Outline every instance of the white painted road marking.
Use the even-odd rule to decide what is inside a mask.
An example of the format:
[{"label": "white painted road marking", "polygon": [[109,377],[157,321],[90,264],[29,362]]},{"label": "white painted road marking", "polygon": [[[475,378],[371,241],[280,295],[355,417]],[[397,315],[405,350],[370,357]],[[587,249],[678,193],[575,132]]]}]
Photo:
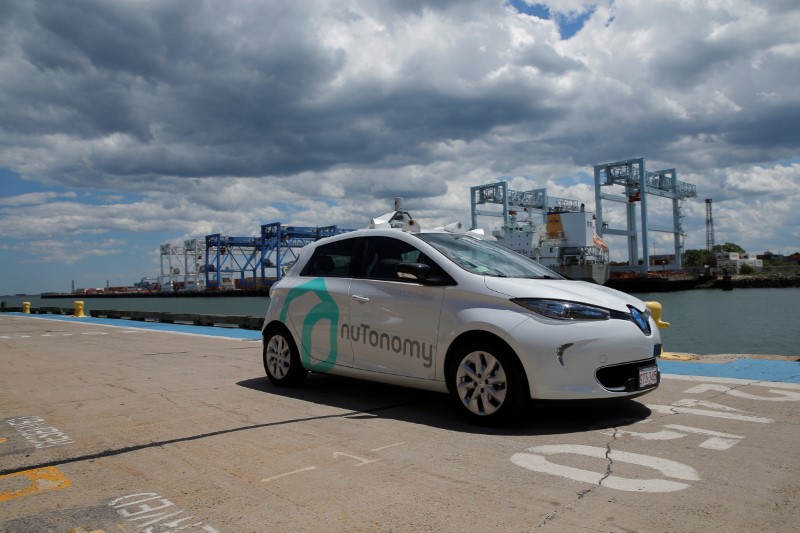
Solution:
[{"label": "white painted road marking", "polygon": [[668,424],[665,427],[699,435],[708,435],[712,437],[699,444],[699,446],[706,449],[727,450],[746,437],[699,428],[674,424]]},{"label": "white painted road marking", "polygon": [[[666,424],[662,430],[650,432],[643,432],[624,429],[606,429],[598,431],[603,435],[618,437],[629,436],[643,440],[656,441],[673,440],[686,437],[686,434],[693,434],[710,436],[709,438],[700,443],[699,447],[707,449],[721,450],[727,450],[745,438],[744,436],[736,435],[689,426],[674,424]],[[649,419],[636,423],[635,426],[643,425],[651,421]]]},{"label": "white painted road marking", "polygon": [[758,395],[748,393],[722,385],[712,384],[702,384],[685,391],[686,393],[697,394],[709,391],[713,391],[722,392],[729,395],[742,398],[766,401],[800,401],[800,393],[796,392],[771,389],[767,392],[778,395],[778,397],[769,397]]},{"label": "white painted road marking", "polygon": [[[525,451],[534,453],[518,453],[511,456],[511,461],[526,469],[625,491],[660,492],[670,492],[688,488],[688,484],[668,479],[652,479],[638,480],[614,476],[611,469],[613,462],[630,463],[653,468],[667,477],[687,481],[701,480],[698,473],[690,466],[675,461],[608,448],[571,444],[536,446]],[[724,452],[743,440],[745,436],[678,424],[664,424],[662,429],[650,432],[643,432],[616,428],[599,430],[603,434],[616,438],[627,436],[652,441],[671,440],[685,437],[690,434],[708,437],[700,443],[698,447]],[[773,423],[773,419],[750,415],[745,411],[722,404],[700,399],[684,398],[667,405],[649,404],[645,405],[653,412],[670,415],[684,414],[766,424]],[[794,389],[796,384],[759,383],[736,380],[738,386],[757,384],[763,386],[776,386],[769,389],[771,397],[747,393],[724,385],[704,383],[691,388],[685,392],[692,394],[707,392],[721,392],[732,396],[759,401],[792,401],[800,399],[800,393],[778,389],[783,388]],[[606,459],[610,462],[606,472],[596,472],[551,462],[546,455],[577,455]],[[649,424],[654,418],[636,422],[635,426]],[[690,381],[700,381],[699,377],[691,377]],[[678,379],[687,378],[679,375]]]},{"label": "white painted road marking", "polygon": [[[114,509],[121,516],[132,522],[140,520],[147,520],[149,521],[134,524],[138,531],[153,532],[157,530],[151,527],[143,528],[158,523],[158,531],[178,531],[193,528],[197,531],[204,531],[208,533],[218,533],[216,529],[206,524],[201,520],[190,524],[184,523],[193,520],[193,516],[189,515],[168,499],[161,496],[156,493],[136,493],[113,499],[108,505]],[[173,512],[157,512],[170,507],[174,507]],[[157,500],[157,504],[153,506],[144,502],[151,502]],[[125,501],[131,499],[134,501]]]},{"label": "white painted road marking", "polygon": [[38,449],[45,448],[73,443],[74,441],[63,432],[47,424],[42,417],[36,416],[30,417],[22,417],[7,419],[6,423],[13,427],[21,435]]},{"label": "white painted road marking", "polygon": [[650,404],[646,404],[646,407],[653,411],[663,414],[688,414],[733,420],[748,422],[764,423],[766,424],[775,422],[769,418],[745,415],[734,413],[709,410],[666,405]]},{"label": "white painted road marking", "polygon": [[269,477],[261,480],[261,482],[269,482],[277,479],[296,474],[316,469],[316,466],[309,466],[300,469],[285,473]]},{"label": "white painted road marking", "polygon": [[619,490],[634,492],[651,492],[658,493],[679,491],[690,486],[686,484],[661,478],[649,479],[632,479],[563,465],[551,462],[545,456],[561,454],[568,455],[578,455],[649,467],[668,477],[688,481],[699,481],[700,477],[696,470],[685,464],[661,458],[615,450],[610,451],[603,447],[571,444],[546,445],[529,448],[525,451],[532,453],[518,453],[511,456],[511,461],[524,468],[535,471],[559,476],[577,481],[599,485]]},{"label": "white painted road marking", "polygon": [[353,455],[342,452],[333,452],[333,458],[344,457],[350,458],[356,460],[360,462],[354,466],[361,466],[365,464],[373,463],[379,461],[379,459],[371,460],[364,459]]},{"label": "white painted road marking", "polygon": [[379,451],[393,447],[399,446],[405,444],[405,442],[399,442],[401,443],[397,443],[384,446],[373,449],[369,451],[375,452]]}]

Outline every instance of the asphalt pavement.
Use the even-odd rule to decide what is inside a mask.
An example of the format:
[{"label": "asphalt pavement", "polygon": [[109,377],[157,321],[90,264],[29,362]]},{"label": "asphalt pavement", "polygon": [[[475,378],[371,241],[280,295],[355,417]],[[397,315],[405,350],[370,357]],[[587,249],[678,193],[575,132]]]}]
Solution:
[{"label": "asphalt pavement", "polygon": [[796,531],[800,518],[800,460],[799,441],[800,364],[790,358],[725,355],[660,361],[662,384],[655,392],[621,404],[535,406],[521,422],[505,428],[485,428],[465,423],[445,395],[314,374],[297,389],[273,388],[264,375],[258,331],[98,319],[0,313],[0,532],[42,532],[447,531]]}]

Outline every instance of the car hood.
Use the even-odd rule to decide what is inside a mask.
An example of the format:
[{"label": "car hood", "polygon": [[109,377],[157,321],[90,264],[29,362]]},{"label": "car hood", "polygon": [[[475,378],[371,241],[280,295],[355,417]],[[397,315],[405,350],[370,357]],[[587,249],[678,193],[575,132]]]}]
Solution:
[{"label": "car hood", "polygon": [[491,290],[515,298],[539,298],[574,301],[620,311],[627,312],[629,304],[643,311],[647,308],[642,301],[625,293],[606,287],[588,282],[567,280],[504,278],[485,276],[484,278],[486,287]]}]

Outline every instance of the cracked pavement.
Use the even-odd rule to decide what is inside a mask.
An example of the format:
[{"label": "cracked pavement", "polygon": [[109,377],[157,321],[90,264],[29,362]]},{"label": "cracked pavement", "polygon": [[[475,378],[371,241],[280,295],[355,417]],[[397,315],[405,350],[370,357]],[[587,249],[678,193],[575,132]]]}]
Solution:
[{"label": "cracked pavement", "polygon": [[[0,317],[1,350],[0,397],[0,531],[141,531],[150,522],[155,531],[170,531],[170,520],[185,520],[179,525],[203,524],[184,531],[792,531],[799,522],[800,468],[798,404],[800,385],[668,376],[654,393],[616,405],[541,405],[520,423],[504,428],[481,428],[464,423],[444,395],[314,374],[298,389],[276,389],[265,380],[259,343],[153,332],[130,335],[89,335],[97,326],[75,322],[62,325],[69,337],[41,337],[46,321]],[[7,421],[37,416],[38,425],[22,433]],[[58,441],[35,428],[64,434]]]}]

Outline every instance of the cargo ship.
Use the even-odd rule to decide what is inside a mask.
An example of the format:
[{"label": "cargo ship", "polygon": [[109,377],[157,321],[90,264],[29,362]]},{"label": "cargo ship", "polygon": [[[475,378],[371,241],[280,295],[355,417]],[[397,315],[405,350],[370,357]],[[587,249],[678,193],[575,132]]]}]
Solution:
[{"label": "cargo ship", "polygon": [[537,261],[543,265],[571,279],[588,281],[603,285],[609,280],[610,268],[608,248],[595,231],[595,215],[582,207],[578,211],[556,207],[549,209],[544,218],[546,222],[539,225],[529,218],[519,221],[516,211],[509,211],[509,218],[507,223],[492,232],[499,244]]}]

